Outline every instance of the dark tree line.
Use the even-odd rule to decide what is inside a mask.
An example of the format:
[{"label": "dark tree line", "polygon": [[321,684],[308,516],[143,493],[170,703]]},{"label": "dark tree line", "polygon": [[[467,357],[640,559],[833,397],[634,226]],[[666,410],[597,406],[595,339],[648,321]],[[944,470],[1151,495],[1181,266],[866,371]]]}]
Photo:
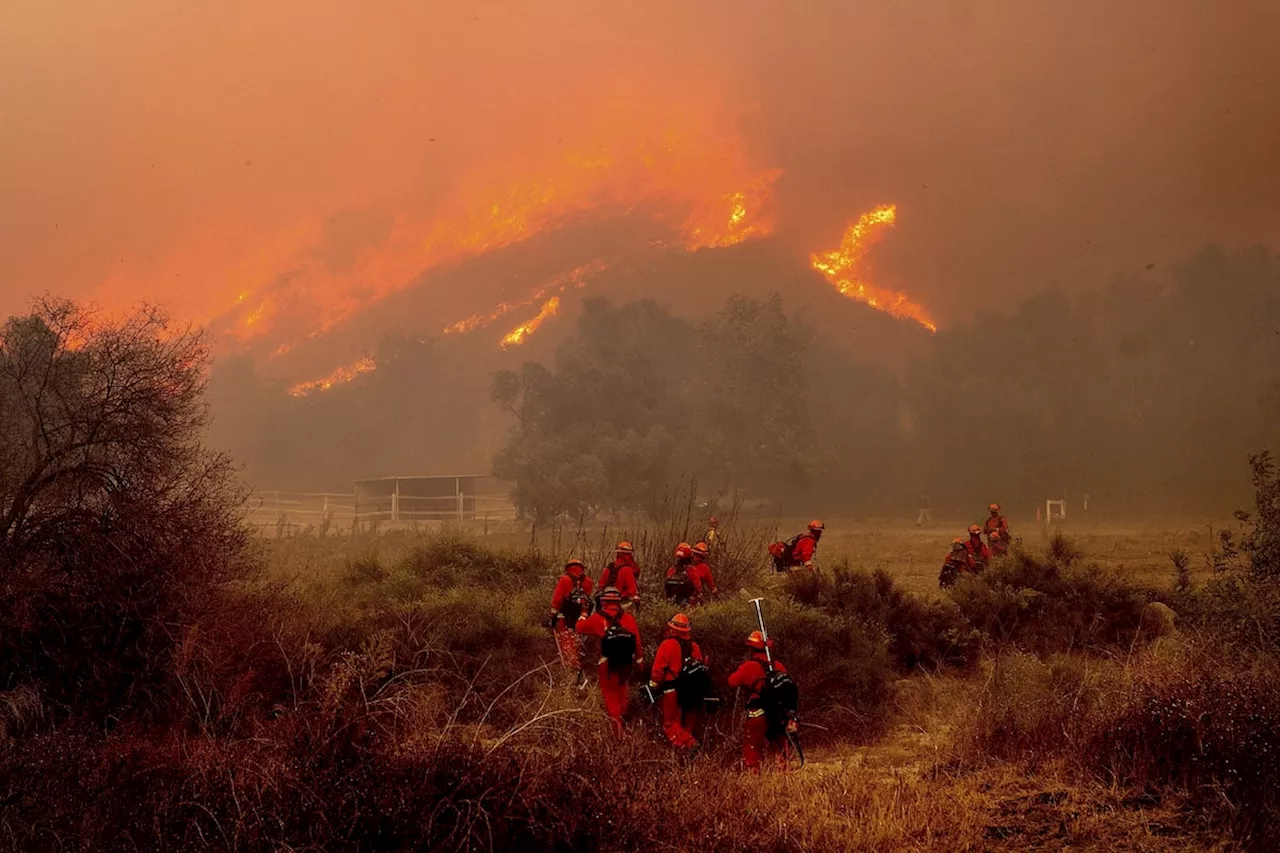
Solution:
[{"label": "dark tree line", "polygon": [[1280,398],[1280,264],[1264,248],[1229,252],[1208,248],[1173,269],[1149,269],[1101,289],[1043,293],[945,325],[910,364],[898,369],[852,357],[847,342],[819,334],[781,299],[731,298],[709,316],[683,317],[650,300],[622,305],[592,299],[552,357],[493,375],[494,362],[511,358],[484,341],[384,340],[375,354],[379,369],[330,392],[295,399],[257,377],[247,362],[218,364],[210,389],[216,417],[213,440],[246,461],[250,479],[266,488],[339,490],[362,475],[488,469],[513,481],[517,502],[533,516],[651,506],[663,494],[696,478],[702,495],[742,494],[776,500],[798,512],[910,513],[923,495],[941,512],[969,512],[997,499],[1021,515],[1048,497],[1066,496],[1076,508],[1085,493],[1098,510],[1116,514],[1228,510],[1247,498],[1243,475],[1249,454],[1276,445]]},{"label": "dark tree line", "polygon": [[1250,453],[1276,445],[1280,432],[1280,265],[1269,251],[1206,249],[1166,274],[1150,271],[1097,292],[1036,294],[1002,312],[981,312],[941,331],[902,377],[856,360],[785,313],[777,297],[765,303],[734,297],[710,318],[677,319],[656,304],[589,303],[574,335],[562,344],[552,368],[533,363],[496,377],[493,398],[516,418],[511,438],[495,458],[495,473],[513,480],[519,505],[533,515],[644,506],[674,481],[696,477],[706,496],[733,489],[797,506],[880,514],[906,511],[917,498],[928,495],[936,506],[956,510],[997,500],[1029,510],[1047,497],[1090,498],[1092,506],[1113,514],[1232,508],[1246,496],[1243,473]]}]

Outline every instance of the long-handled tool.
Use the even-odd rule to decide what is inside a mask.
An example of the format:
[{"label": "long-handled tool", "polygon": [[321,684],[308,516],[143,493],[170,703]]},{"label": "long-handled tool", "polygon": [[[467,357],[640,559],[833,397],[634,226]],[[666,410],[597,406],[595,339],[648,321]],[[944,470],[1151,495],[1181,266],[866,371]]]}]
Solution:
[{"label": "long-handled tool", "polygon": [[751,599],[749,603],[753,605],[757,614],[759,628],[764,644],[766,655],[770,670],[772,670],[772,659],[770,647],[767,631],[763,618],[761,604],[762,598]]}]

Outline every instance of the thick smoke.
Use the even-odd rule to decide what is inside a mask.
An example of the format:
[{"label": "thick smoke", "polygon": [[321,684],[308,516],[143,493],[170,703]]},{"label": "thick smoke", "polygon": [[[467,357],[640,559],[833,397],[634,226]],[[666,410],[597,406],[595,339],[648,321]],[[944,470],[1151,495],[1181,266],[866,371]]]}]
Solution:
[{"label": "thick smoke", "polygon": [[239,293],[288,276],[302,258],[318,252],[340,265],[345,247],[379,238],[398,218],[426,216],[467,182],[537,150],[574,143],[594,118],[672,98],[699,105],[741,127],[760,164],[781,167],[778,227],[799,255],[834,244],[847,218],[884,201],[901,205],[900,229],[878,265],[891,284],[924,300],[943,322],[979,302],[1111,274],[1116,269],[1180,254],[1190,243],[1270,240],[1280,224],[1276,151],[1280,142],[1280,59],[1269,44],[1280,10],[1262,0],[1206,4],[1189,0],[1023,4],[945,0],[911,3],[668,2],[604,6],[587,2],[350,5],[228,2],[202,8],[128,0],[111,4],[22,4],[10,10],[0,42],[6,132],[1,140],[0,307],[9,312],[42,289],[95,298],[112,307],[158,298],[183,315],[209,320],[230,308]]}]

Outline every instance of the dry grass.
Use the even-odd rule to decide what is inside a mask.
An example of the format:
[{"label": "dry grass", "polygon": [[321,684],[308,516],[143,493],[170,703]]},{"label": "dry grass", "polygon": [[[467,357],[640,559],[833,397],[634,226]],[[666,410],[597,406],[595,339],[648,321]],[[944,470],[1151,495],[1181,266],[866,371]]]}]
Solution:
[{"label": "dry grass", "polygon": [[[267,543],[273,589],[215,629],[188,634],[174,666],[187,693],[192,725],[153,730],[142,720],[124,722],[110,736],[69,725],[46,727],[18,697],[14,744],[0,764],[0,797],[9,807],[5,826],[11,848],[292,850],[689,849],[736,851],[1059,849],[1214,850],[1260,836],[1205,800],[1228,792],[1211,773],[1191,788],[1143,752],[1144,697],[1159,695],[1167,663],[1187,641],[1043,657],[1002,649],[973,669],[890,654],[893,636],[924,638],[961,612],[945,602],[922,601],[899,588],[941,535],[876,527],[823,539],[822,559],[829,569],[816,606],[802,605],[749,555],[774,533],[757,527],[734,547],[734,581],[720,601],[693,612],[695,628],[723,679],[754,619],[745,598],[762,591],[781,654],[802,684],[809,766],[752,780],[738,772],[739,709],[730,701],[711,725],[699,758],[687,764],[666,748],[651,709],[634,707],[627,743],[610,741],[597,694],[568,688],[549,636],[537,627],[561,559],[495,534],[483,543],[459,533],[404,532],[353,539],[299,537]],[[846,545],[874,552],[884,575],[830,571]],[[667,612],[653,606],[639,613],[650,651]],[[666,532],[628,531],[655,555]],[[601,529],[574,535],[597,537],[606,551],[615,534]],[[654,585],[662,560],[653,557],[644,583]],[[1130,554],[1133,544],[1117,536],[1114,548]],[[1172,582],[1169,566],[1149,578]]]}]

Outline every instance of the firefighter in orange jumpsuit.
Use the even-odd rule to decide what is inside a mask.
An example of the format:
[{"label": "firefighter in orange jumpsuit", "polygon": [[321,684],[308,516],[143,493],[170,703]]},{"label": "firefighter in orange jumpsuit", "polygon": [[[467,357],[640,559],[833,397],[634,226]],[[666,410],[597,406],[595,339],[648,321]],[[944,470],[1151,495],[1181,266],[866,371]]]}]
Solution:
[{"label": "firefighter in orange jumpsuit", "polygon": [[951,551],[944,563],[939,578],[939,586],[944,589],[953,586],[962,574],[972,573],[974,569],[974,562],[968,551],[965,539],[958,537],[952,540]]},{"label": "firefighter in orange jumpsuit", "polygon": [[973,563],[973,571],[977,573],[981,572],[992,558],[991,550],[982,538],[982,528],[974,524],[968,528],[969,538],[965,543],[965,548]]},{"label": "firefighter in orange jumpsuit", "polygon": [[623,737],[623,720],[628,704],[628,687],[633,667],[642,667],[644,662],[640,631],[634,617],[623,609],[623,597],[618,589],[608,586],[600,597],[600,610],[589,616],[578,620],[575,631],[581,635],[595,637],[600,640],[601,656],[598,663],[597,674],[605,708],[615,737]]},{"label": "firefighter in orange jumpsuit", "polygon": [[579,687],[585,686],[586,676],[582,669],[582,658],[583,646],[582,637],[574,631],[577,621],[582,615],[590,614],[592,583],[581,560],[574,557],[566,563],[564,574],[559,578],[552,596],[550,622],[553,628],[562,663],[567,670],[576,675]]},{"label": "firefighter in orange jumpsuit", "polygon": [[984,531],[987,535],[996,530],[1001,534],[1000,538],[1005,541],[1009,541],[1009,526],[1006,519],[1001,513],[1001,508],[999,504],[993,503],[989,505],[989,517],[986,521],[984,527]]},{"label": "firefighter in orange jumpsuit", "polygon": [[696,572],[701,590],[707,592],[714,597],[719,594],[708,560],[710,549],[706,542],[701,541],[692,546],[692,572]]},{"label": "firefighter in orange jumpsuit", "polygon": [[639,604],[638,580],[639,568],[634,559],[634,549],[630,541],[624,540],[618,543],[614,560],[604,568],[600,577],[599,588],[603,589],[610,586],[616,587],[623,600],[623,607],[629,609],[634,604]]},{"label": "firefighter in orange jumpsuit", "polygon": [[664,638],[656,651],[652,668],[649,689],[660,705],[664,734],[672,745],[680,749],[694,749],[699,745],[693,734],[698,722],[696,710],[681,709],[676,687],[677,680],[693,661],[706,666],[706,660],[698,644],[693,641],[690,621],[684,613],[676,613],[668,623]]},{"label": "firefighter in orange jumpsuit", "polygon": [[792,566],[797,569],[802,568],[812,570],[817,545],[825,529],[824,523],[819,520],[812,520],[807,527],[807,532],[798,538],[792,553]]},{"label": "firefighter in orange jumpsuit", "polygon": [[701,601],[703,590],[701,574],[693,565],[693,548],[686,542],[680,542],[674,552],[675,564],[666,570],[664,584],[664,595],[668,601],[678,605],[697,605]]},{"label": "firefighter in orange jumpsuit", "polygon": [[[747,636],[745,643],[750,651],[749,656],[727,680],[730,688],[743,688],[746,692],[746,718],[744,722],[742,752],[745,769],[752,774],[759,774],[761,759],[766,751],[780,755],[787,729],[783,728],[781,732],[771,731],[761,699],[768,673],[769,659],[766,653],[766,641],[770,651],[773,646],[772,640],[765,640],[760,631],[754,630]],[[786,667],[774,657],[771,664],[775,671],[786,673]],[[787,726],[794,725],[789,719]]]}]

